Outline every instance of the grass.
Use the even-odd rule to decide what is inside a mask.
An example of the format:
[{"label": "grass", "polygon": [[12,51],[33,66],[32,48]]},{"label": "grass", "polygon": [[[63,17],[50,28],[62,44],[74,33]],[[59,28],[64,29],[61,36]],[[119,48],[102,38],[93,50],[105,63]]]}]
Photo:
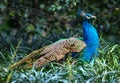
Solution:
[{"label": "grass", "polygon": [[[21,40],[16,47],[12,46],[11,47],[11,51],[10,53],[6,53],[0,52],[1,57],[2,55],[2,60],[0,64],[0,82],[3,83],[23,83],[21,82],[28,83],[119,83],[120,81],[120,45],[116,44],[112,44],[102,39],[101,40],[101,46],[99,50],[99,57],[96,58],[94,62],[95,63],[89,63],[77,61],[76,63],[72,63],[73,59],[70,57],[68,57],[66,61],[62,64],[54,62],[50,63],[47,65],[43,67],[36,70],[35,69],[27,70],[10,70],[7,68],[8,66],[16,61],[16,59],[20,57],[19,55],[22,55],[22,58],[25,54],[26,56],[26,52],[23,51],[25,50],[20,51],[21,48],[24,48],[20,46],[21,42]],[[28,49],[26,46],[24,49]],[[7,54],[8,58],[5,57]],[[16,58],[14,57],[18,57]]]}]

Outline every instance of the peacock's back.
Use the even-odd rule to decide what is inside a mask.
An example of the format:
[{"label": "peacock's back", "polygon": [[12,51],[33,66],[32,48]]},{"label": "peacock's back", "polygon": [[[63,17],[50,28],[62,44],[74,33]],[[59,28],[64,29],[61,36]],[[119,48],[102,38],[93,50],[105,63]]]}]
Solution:
[{"label": "peacock's back", "polygon": [[46,64],[52,61],[57,61],[65,57],[66,54],[72,52],[79,52],[84,48],[86,47],[86,44],[78,38],[70,38],[66,39],[62,39],[50,45],[46,46],[41,49],[33,51],[33,52],[26,56],[22,59],[9,67],[12,69],[13,69],[19,66],[22,68],[32,68],[34,64],[35,69],[36,68],[41,67],[41,66]]}]

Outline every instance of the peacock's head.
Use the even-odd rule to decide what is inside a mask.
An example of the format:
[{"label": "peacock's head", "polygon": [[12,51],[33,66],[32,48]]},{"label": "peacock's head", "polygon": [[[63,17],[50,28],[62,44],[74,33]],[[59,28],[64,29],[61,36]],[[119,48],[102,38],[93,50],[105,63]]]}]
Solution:
[{"label": "peacock's head", "polygon": [[85,12],[79,9],[78,12],[78,16],[84,17],[83,18],[84,21],[88,21],[92,22],[92,20],[96,19],[96,16],[93,15],[89,13],[85,13]]},{"label": "peacock's head", "polygon": [[84,20],[91,20],[96,19],[96,16],[93,15],[89,13],[88,13],[83,16],[84,18]]}]

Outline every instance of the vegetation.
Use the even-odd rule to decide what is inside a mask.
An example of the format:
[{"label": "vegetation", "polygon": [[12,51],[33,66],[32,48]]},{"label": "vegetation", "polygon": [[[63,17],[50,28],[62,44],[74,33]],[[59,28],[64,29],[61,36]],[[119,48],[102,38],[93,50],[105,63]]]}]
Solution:
[{"label": "vegetation", "polygon": [[[3,0],[1,1],[0,2],[0,82],[3,83],[22,83],[23,81],[26,83],[83,83],[87,83],[91,82],[96,83],[102,82],[107,83],[115,83],[120,82],[120,44],[119,39],[120,31],[119,33],[120,27],[119,23],[120,21],[120,10],[119,6],[120,0],[105,0],[101,1],[91,0],[46,0],[43,1],[39,0]],[[9,70],[8,66],[14,63],[22,58],[29,53],[36,49],[38,49],[44,46],[54,42],[59,39],[62,38],[67,38],[75,36],[77,37],[82,36],[82,30],[81,26],[82,18],[77,16],[77,9],[81,9],[87,12],[94,14],[97,18],[94,24],[98,31],[100,36],[100,41],[101,45],[99,51],[99,57],[95,59],[95,63],[84,63],[80,61],[73,63],[75,58],[68,57],[68,58],[63,64],[59,63],[53,62],[37,70],[33,69],[29,70]]]},{"label": "vegetation", "polygon": [[[74,58],[73,60],[70,56],[63,64],[53,62],[37,70],[34,69],[34,68],[30,70],[9,70],[6,66],[8,64],[10,64],[10,62],[6,60],[5,55],[1,53],[2,56],[4,60],[4,65],[2,60],[0,71],[0,81],[4,83],[4,82],[11,83],[22,83],[23,81],[26,83],[69,83],[81,83],[79,82],[83,83],[96,82],[115,83],[120,82],[120,49],[120,45],[114,44],[116,45],[113,45],[107,42],[102,39],[101,38],[101,43],[102,45],[100,49],[99,50],[99,58],[96,58],[94,63],[84,63],[80,61],[73,63]],[[25,54],[23,51],[22,53],[20,52],[21,46],[20,48],[19,43],[16,49],[10,52],[12,53],[7,56],[15,58],[15,54],[17,58],[18,56],[19,58],[18,54],[23,54],[23,58]],[[9,60],[13,62],[14,59],[10,58],[12,59]]]}]

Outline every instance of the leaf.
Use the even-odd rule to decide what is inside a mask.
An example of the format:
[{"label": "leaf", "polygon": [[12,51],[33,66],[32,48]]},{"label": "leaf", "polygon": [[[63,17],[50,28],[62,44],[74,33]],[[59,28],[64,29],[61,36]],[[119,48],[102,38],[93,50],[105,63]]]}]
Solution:
[{"label": "leaf", "polygon": [[26,29],[27,32],[31,32],[35,31],[35,26],[34,28],[33,24],[29,24]]},{"label": "leaf", "polygon": [[9,30],[9,26],[8,23],[4,23],[0,25],[0,32],[7,31]]},{"label": "leaf", "polygon": [[15,11],[11,11],[10,10],[9,15],[14,17],[15,15]]},{"label": "leaf", "polygon": [[73,2],[73,4],[75,7],[77,3],[75,2]]},{"label": "leaf", "polygon": [[6,9],[6,6],[4,4],[0,4],[0,8],[2,12]]},{"label": "leaf", "polygon": [[60,10],[62,9],[62,6],[58,6],[57,9]]}]

